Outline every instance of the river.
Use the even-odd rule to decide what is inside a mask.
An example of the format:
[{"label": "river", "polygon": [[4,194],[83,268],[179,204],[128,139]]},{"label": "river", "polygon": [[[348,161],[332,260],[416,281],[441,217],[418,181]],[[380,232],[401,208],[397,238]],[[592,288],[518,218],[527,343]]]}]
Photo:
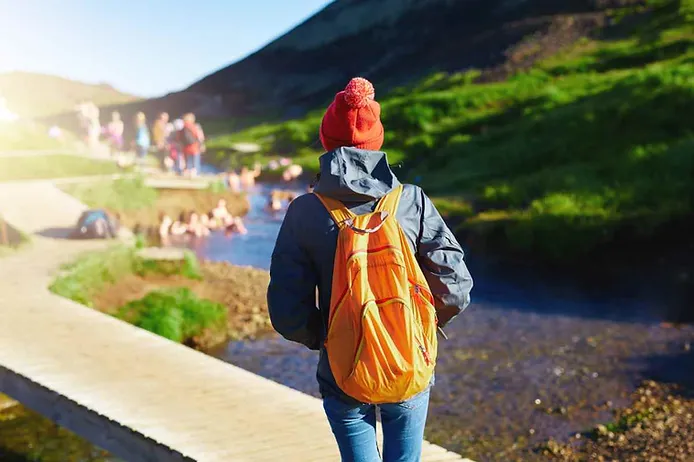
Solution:
[{"label": "river", "polygon": [[[492,266],[475,259],[474,249],[467,249],[470,253],[468,263],[476,283],[471,306],[447,327],[448,340],[441,342],[436,381],[432,394],[427,438],[463,454],[474,454],[478,460],[532,460],[540,457],[528,449],[533,443],[552,438],[565,440],[602,422],[610,421],[614,407],[626,404],[628,396],[643,379],[671,382],[691,381],[694,369],[691,343],[694,339],[694,326],[669,328],[662,325],[657,298],[641,296],[650,288],[622,286],[597,288],[559,279],[549,282],[521,268]],[[315,374],[316,354],[275,336],[255,341],[232,342],[212,352],[220,359],[317,397]],[[260,186],[250,193],[251,210],[247,217],[248,235],[228,238],[215,234],[193,248],[201,258],[267,269],[282,215],[268,215],[264,210],[269,186]]]}]

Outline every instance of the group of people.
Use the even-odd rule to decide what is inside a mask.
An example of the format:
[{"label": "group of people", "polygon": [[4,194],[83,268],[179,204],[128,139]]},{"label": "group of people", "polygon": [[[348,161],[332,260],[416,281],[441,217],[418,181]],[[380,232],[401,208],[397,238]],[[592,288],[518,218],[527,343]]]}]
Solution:
[{"label": "group of people", "polygon": [[[170,122],[168,113],[161,113],[150,128],[147,123],[146,115],[142,112],[138,112],[134,119],[134,133],[133,146],[138,164],[142,165],[151,148],[154,147],[166,170],[181,175],[196,176],[200,173],[201,165],[200,155],[206,151],[205,142],[205,135],[201,125],[197,123],[194,113],[187,113],[181,118]],[[115,111],[111,114],[111,121],[101,131],[101,135],[105,138],[112,154],[118,156],[124,149],[124,123],[119,112]],[[93,109],[88,105],[91,117],[83,119],[88,121],[88,126],[92,127],[98,123],[98,112],[94,119]]]},{"label": "group of people", "polygon": [[[150,128],[147,122],[147,116],[142,112],[138,112],[134,118],[134,135],[131,148],[135,151],[137,164],[141,167],[149,151],[153,148],[166,171],[191,177],[199,176],[201,168],[201,155],[206,152],[205,135],[201,124],[196,121],[196,116],[191,112],[171,122],[168,112],[161,112]],[[97,145],[100,137],[104,138],[112,156],[119,158],[125,149],[124,140],[125,124],[119,111],[112,112],[110,121],[102,127],[99,120],[99,108],[91,102],[84,102],[77,106],[78,117],[86,144],[91,148]],[[244,166],[239,172],[231,171],[226,176],[227,187],[233,191],[249,190],[253,188],[262,170],[261,164],[256,164],[252,170]],[[303,173],[302,167],[285,158],[268,162],[267,168],[271,171],[283,169],[281,177],[284,182],[290,182],[299,178]]]},{"label": "group of people", "polygon": [[162,239],[166,239],[170,236],[188,236],[201,237],[208,236],[212,230],[220,230],[230,233],[246,234],[247,230],[241,216],[234,216],[229,212],[225,199],[220,199],[215,207],[207,213],[201,214],[195,211],[182,212],[176,221],[166,214],[160,214],[159,235]]},{"label": "group of people", "polygon": [[226,187],[233,192],[247,191],[253,189],[256,183],[256,181],[262,172],[262,166],[257,162],[252,170],[247,167],[242,167],[238,174],[234,169],[226,173],[225,180]]},{"label": "group of people", "polygon": [[152,129],[153,143],[161,157],[166,170],[177,174],[194,177],[200,174],[201,166],[201,155],[206,152],[205,135],[201,124],[196,122],[196,116],[192,113],[187,113],[182,118],[169,122],[169,113],[162,113],[155,122]]}]

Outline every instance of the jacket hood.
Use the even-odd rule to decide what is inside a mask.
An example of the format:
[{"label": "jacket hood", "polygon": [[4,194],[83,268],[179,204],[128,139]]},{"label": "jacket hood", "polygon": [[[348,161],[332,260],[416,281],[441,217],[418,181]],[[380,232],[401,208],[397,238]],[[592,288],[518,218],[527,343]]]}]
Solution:
[{"label": "jacket hood", "polygon": [[342,147],[326,153],[320,157],[320,178],[313,191],[318,193],[345,202],[371,201],[382,197],[400,184],[400,183],[388,165],[386,152],[364,150],[351,147]]}]

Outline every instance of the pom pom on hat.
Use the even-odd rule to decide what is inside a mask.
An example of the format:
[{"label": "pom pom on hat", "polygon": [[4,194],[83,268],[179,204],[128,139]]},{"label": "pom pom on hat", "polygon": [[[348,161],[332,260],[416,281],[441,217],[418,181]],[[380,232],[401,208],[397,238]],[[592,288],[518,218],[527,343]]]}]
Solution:
[{"label": "pom pom on hat", "polygon": [[361,77],[351,78],[344,91],[344,99],[348,106],[355,109],[366,107],[369,103],[375,99],[375,89],[371,82]]},{"label": "pom pom on hat", "polygon": [[350,80],[344,90],[337,93],[334,100],[327,109],[322,121],[320,129],[320,139],[326,151],[348,146],[366,150],[380,150],[384,140],[384,129],[380,119],[380,105],[375,100],[375,93],[374,86],[366,79],[357,77]]}]

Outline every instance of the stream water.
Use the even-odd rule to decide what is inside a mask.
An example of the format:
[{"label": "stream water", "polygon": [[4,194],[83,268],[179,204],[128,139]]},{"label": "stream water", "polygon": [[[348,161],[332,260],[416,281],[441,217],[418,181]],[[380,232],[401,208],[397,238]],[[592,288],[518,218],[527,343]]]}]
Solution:
[{"label": "stream water", "polygon": [[[189,247],[200,257],[212,261],[227,261],[240,266],[251,266],[262,269],[269,269],[271,256],[275,241],[284,216],[284,212],[268,213],[265,209],[270,191],[278,188],[265,185],[258,185],[248,193],[250,205],[249,213],[244,218],[244,222],[248,230],[248,234],[244,235],[233,234],[228,236],[223,233],[212,233],[209,238],[192,240]],[[288,188],[300,193],[306,188],[298,186],[294,188]]]},{"label": "stream water", "polygon": [[[692,381],[694,373],[694,360],[691,345],[694,339],[694,326],[668,328],[661,325],[657,299],[649,302],[643,295],[649,287],[591,287],[564,282],[542,280],[522,269],[490,267],[472,257],[468,263],[476,282],[472,305],[446,329],[450,340],[441,342],[436,384],[432,393],[427,438],[463,454],[475,454],[479,460],[531,460],[538,456],[522,449],[550,437],[564,439],[611,419],[611,408],[625,404],[629,393],[644,379],[677,382]],[[232,342],[213,352],[218,358],[317,397],[315,376],[316,354],[275,336],[255,341]],[[226,238],[217,234],[193,248],[202,258],[267,269],[282,215],[268,215],[264,210],[269,187],[259,186],[250,196],[251,210],[247,218],[248,236]]]}]

